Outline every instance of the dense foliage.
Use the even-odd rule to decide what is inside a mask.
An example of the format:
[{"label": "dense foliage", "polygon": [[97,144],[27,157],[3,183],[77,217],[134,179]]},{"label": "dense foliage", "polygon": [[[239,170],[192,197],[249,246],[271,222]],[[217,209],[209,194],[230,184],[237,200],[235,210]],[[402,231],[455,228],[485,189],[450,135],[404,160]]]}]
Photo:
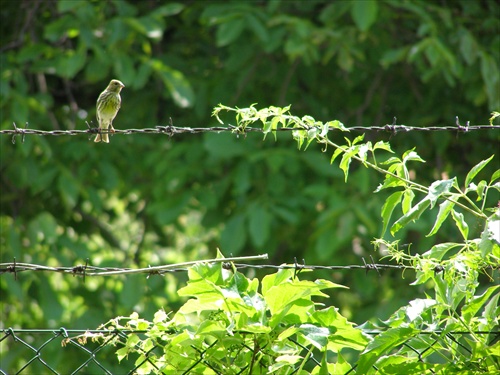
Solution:
[{"label": "dense foliage", "polygon": [[[500,264],[500,207],[486,208],[489,194],[500,192],[500,168],[487,180],[477,181],[477,177],[492,160],[493,156],[477,164],[467,174],[462,191],[458,177],[435,181],[428,187],[409,179],[409,164],[423,161],[414,150],[407,151],[401,157],[393,156],[382,162],[378,161],[382,153],[393,153],[389,143],[364,141],[362,135],[344,145],[337,145],[327,136],[331,130],[349,131],[338,121],[323,123],[309,116],[301,118],[291,115],[286,108],[271,107],[258,110],[254,107],[239,109],[218,105],[213,114],[220,120],[220,111],[236,112],[236,133],[244,133],[250,124],[261,122],[265,134],[274,133],[281,128],[293,128],[292,133],[300,148],[314,141],[334,149],[332,160],[340,159],[339,165],[347,180],[352,161],[359,161],[366,167],[385,176],[378,190],[396,190],[387,199],[381,211],[385,230],[392,215],[398,212],[390,231],[395,235],[439,202],[440,208],[429,236],[434,236],[446,220],[452,221],[463,237],[463,242],[437,243],[424,254],[411,255],[399,249],[399,239],[390,243],[381,239],[374,242],[376,247],[385,246],[393,261],[417,271],[417,277],[413,284],[424,286],[425,294],[397,310],[386,321],[368,322],[358,328],[349,323],[334,307],[323,308],[311,298],[324,297],[323,289],[342,287],[325,280],[305,281],[299,280],[301,268],[283,269],[262,279],[248,279],[229,265],[198,265],[190,269],[188,285],[177,292],[190,298],[171,318],[162,309],[156,313],[153,322],[140,318],[137,313],[111,320],[103,326],[107,331],[132,330],[125,340],[118,336],[110,341],[107,335],[84,335],[82,339],[106,340],[107,345],[120,345],[116,356],[121,361],[133,353],[137,372],[146,374],[152,373],[174,374],[185,371],[215,374],[347,374],[353,372],[363,374],[379,373],[398,374],[473,374],[494,373],[500,370],[500,343],[498,337],[500,285],[481,285],[478,281],[480,273],[490,275],[490,282],[497,278]],[[466,211],[482,223],[483,231],[480,238],[470,238]]]},{"label": "dense foliage", "polygon": [[[95,126],[95,99],[113,77],[121,80],[126,86],[122,92],[122,107],[113,125],[120,129],[168,125],[201,127],[219,124],[209,114],[218,102],[233,107],[289,105],[297,116],[309,115],[322,121],[339,120],[345,125],[382,125],[397,117],[397,122],[416,126],[453,125],[457,115],[462,123],[487,124],[490,111],[500,109],[500,7],[497,1],[458,1],[448,4],[436,1],[241,2],[71,1],[1,1],[1,129],[26,125],[38,129],[87,129],[86,121]],[[136,267],[207,258],[219,247],[225,255],[269,253],[273,264],[304,258],[307,264],[358,264],[373,251],[372,239],[383,237],[383,249],[394,250],[395,233],[405,255],[428,254],[436,243],[459,243],[482,236],[487,221],[466,210],[434,231],[436,212],[427,210],[436,203],[429,197],[415,214],[396,228],[387,209],[380,220],[380,209],[401,199],[408,214],[411,192],[376,191],[381,177],[354,163],[346,185],[343,170],[330,165],[331,155],[313,142],[306,151],[298,151],[289,135],[269,136],[213,134],[174,137],[141,135],[112,137],[109,145],[94,144],[85,137],[26,137],[25,141],[0,136],[1,206],[1,262],[18,261],[57,266],[89,263],[100,266]],[[56,274],[25,273],[16,278],[6,273],[0,277],[3,327],[94,327],[117,315],[129,315],[132,309],[149,318],[161,308],[176,310],[186,301],[177,294],[186,276],[108,278],[83,280]],[[399,156],[414,147],[427,166],[412,164],[407,174],[424,186],[458,176],[464,190],[470,185],[465,177],[472,167],[498,152],[499,133],[486,131],[474,133],[431,133],[385,134],[367,132],[364,141],[388,141]],[[421,292],[430,274],[415,274],[419,287],[408,288],[400,273],[324,273],[304,276],[326,279],[349,286],[350,290],[325,291],[344,316],[358,324],[374,318],[387,319]],[[483,169],[475,191],[481,192],[499,167],[498,154]],[[483,201],[481,212],[498,200],[492,192]],[[344,134],[332,133],[330,141],[344,145]],[[490,280],[481,273],[476,276],[479,289]],[[469,222],[467,229],[454,223]],[[442,208],[450,215],[453,207]]]}]

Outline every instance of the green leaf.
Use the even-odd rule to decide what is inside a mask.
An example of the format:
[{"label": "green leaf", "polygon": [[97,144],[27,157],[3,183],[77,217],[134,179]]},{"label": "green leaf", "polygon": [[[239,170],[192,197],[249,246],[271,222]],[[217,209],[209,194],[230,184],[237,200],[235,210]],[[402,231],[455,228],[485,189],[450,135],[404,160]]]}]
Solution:
[{"label": "green leaf", "polygon": [[298,149],[301,150],[301,149],[306,137],[305,134],[305,132],[301,130],[296,130],[292,131],[293,140],[297,141]]},{"label": "green leaf", "polygon": [[395,153],[394,152],[391,148],[389,142],[379,141],[374,145],[373,150],[380,149],[387,151],[391,153]]},{"label": "green leaf", "polygon": [[169,2],[169,3],[162,6],[156,7],[155,6],[154,12],[154,16],[163,16],[161,17],[176,15],[180,13],[186,6],[186,5],[179,2]]},{"label": "green leaf", "polygon": [[477,186],[476,189],[477,197],[476,201],[480,201],[483,200],[484,196],[484,193],[487,186],[487,184],[485,180],[481,180]]},{"label": "green leaf", "polygon": [[134,62],[132,58],[126,54],[122,53],[116,53],[113,60],[114,62],[114,71],[116,75],[126,86],[130,83],[135,81],[136,74],[136,70],[134,66]]},{"label": "green leaf", "polygon": [[322,310],[318,310],[312,314],[311,320],[313,323],[317,323],[322,327],[327,327],[333,333],[328,344],[328,350],[339,353],[343,348],[348,347],[356,350],[360,350],[364,349],[368,341],[368,340],[363,334],[361,330],[353,327],[353,323],[349,322],[346,318],[339,313],[337,308],[333,307],[329,307]]},{"label": "green leaf", "polygon": [[433,207],[438,198],[445,194],[447,194],[454,185],[456,182],[456,178],[452,178],[454,179],[444,180],[439,180],[432,183],[429,189],[429,192],[427,196],[430,199],[431,203],[431,208]]},{"label": "green leaf", "polygon": [[370,151],[372,147],[371,142],[367,142],[367,143],[360,145],[358,149],[358,155],[363,163],[365,163],[367,159],[368,152]]},{"label": "green leaf", "polygon": [[303,335],[304,339],[321,351],[328,343],[328,338],[330,334],[330,330],[325,327],[320,327],[310,324],[303,324],[298,328],[301,328],[299,332]]},{"label": "green leaf", "polygon": [[444,222],[455,205],[455,201],[449,199],[440,204],[440,208],[433,227],[429,233],[425,236],[429,237],[437,233],[443,222]]},{"label": "green leaf", "polygon": [[[464,320],[466,324],[471,324],[471,320],[484,305],[493,293],[500,288],[500,286],[496,285],[488,288],[482,295],[476,296],[474,297],[467,303],[462,307],[462,315]],[[496,297],[498,300],[498,295]]]},{"label": "green leaf", "polygon": [[405,312],[410,322],[414,321],[418,318],[428,309],[433,306],[438,302],[432,299],[416,299],[409,302],[408,306],[405,307]]},{"label": "green leaf", "polygon": [[273,287],[281,284],[291,279],[294,275],[294,271],[290,269],[280,269],[277,273],[264,276],[262,280],[262,294],[265,295],[269,289]]},{"label": "green leaf", "polygon": [[500,169],[497,169],[493,174],[491,178],[490,183],[491,184],[496,181],[496,180],[500,178]]},{"label": "green leaf", "polygon": [[493,154],[490,158],[483,160],[473,167],[468,173],[465,180],[465,187],[469,186],[470,183],[477,174],[493,159],[494,155]]},{"label": "green leaf", "polygon": [[281,355],[276,357],[273,364],[269,366],[267,373],[269,374],[276,373],[281,373],[277,371],[281,369],[285,370],[285,374],[287,369],[299,362],[303,360],[303,357],[299,355],[294,355],[284,354],[286,355]]},{"label": "green leaf", "polygon": [[390,49],[383,52],[382,56],[380,59],[380,63],[382,67],[387,68],[392,65],[393,65],[402,61],[408,56],[409,47],[405,47]]},{"label": "green leaf", "polygon": [[406,214],[396,221],[391,228],[391,234],[393,235],[403,228],[409,223],[418,219],[424,211],[428,208],[431,203],[429,198],[425,197]]},{"label": "green leaf", "polygon": [[170,68],[172,67],[167,66],[161,61],[157,59],[153,59],[149,62],[153,69],[160,77],[169,91],[177,105],[183,108],[191,107],[194,103],[194,92],[193,92],[189,82],[181,71]]},{"label": "green leaf", "polygon": [[[349,166],[352,160],[352,157],[358,153],[360,148],[360,146],[351,146],[350,148],[345,151],[342,157],[341,161],[339,165],[340,169],[344,171],[345,181],[347,181],[348,176]],[[362,141],[364,135],[358,137],[353,141],[353,145],[358,142]]]},{"label": "green leaf", "polygon": [[133,82],[131,82],[128,86],[131,88],[137,89],[141,89],[145,86],[149,79],[151,75],[152,71],[151,65],[150,65],[146,63],[141,63],[138,68],[137,73]]},{"label": "green leaf", "polygon": [[50,49],[43,45],[39,44],[27,44],[21,49],[19,51],[16,56],[17,58],[17,62],[23,64],[34,61],[43,58],[45,53],[51,53]]},{"label": "green leaf", "polygon": [[415,194],[413,190],[411,189],[405,189],[404,192],[402,203],[402,210],[403,214],[405,214],[411,209],[413,200],[415,196]]},{"label": "green leaf", "polygon": [[391,355],[382,357],[377,363],[377,368],[385,374],[400,375],[398,374],[412,375],[416,375],[438,373],[443,374],[443,372],[439,371],[439,366],[444,366],[432,363],[414,362],[417,360],[406,355],[397,355],[391,354]]},{"label": "green leaf", "polygon": [[341,161],[339,165],[340,169],[343,170],[345,178],[345,182],[347,182],[348,176],[349,166],[351,162],[353,154],[351,153],[347,153],[346,151],[342,157]]},{"label": "green leaf", "polygon": [[250,237],[252,241],[257,248],[260,248],[268,241],[270,233],[272,217],[268,211],[263,206],[257,205],[252,208],[248,214],[249,224],[249,231]]},{"label": "green leaf", "polygon": [[116,351],[117,358],[120,363],[122,360],[128,356],[129,352],[129,348],[127,347],[122,347]]},{"label": "green leaf", "polygon": [[379,185],[375,191],[375,192],[379,192],[383,190],[388,188],[399,187],[406,187],[406,183],[400,179],[393,176],[389,174],[386,174],[385,178],[383,183]]},{"label": "green leaf", "polygon": [[345,151],[341,148],[337,148],[334,152],[331,158],[330,163],[333,164],[333,163],[338,156],[343,152]]},{"label": "green leaf", "polygon": [[126,24],[130,25],[134,30],[146,37],[156,42],[161,41],[165,28],[165,24],[162,18],[158,17],[148,16],[139,17],[135,16],[136,17],[130,17],[125,19]]},{"label": "green leaf", "polygon": [[366,32],[373,24],[377,18],[378,9],[378,5],[376,0],[366,0],[362,1],[352,1],[351,15],[356,25],[361,32]]},{"label": "green leaf", "polygon": [[440,260],[445,256],[448,251],[454,248],[463,246],[463,244],[450,242],[448,243],[443,243],[435,245],[428,251],[421,255],[424,257],[430,259],[436,260]]},{"label": "green leaf", "polygon": [[227,222],[223,231],[221,235],[221,246],[222,250],[226,253],[230,253],[234,255],[239,254],[243,247],[246,241],[247,234],[245,226],[245,221],[243,215],[238,214],[234,216]]},{"label": "green leaf", "polygon": [[278,127],[278,124],[281,123],[283,124],[283,120],[278,116],[274,116],[271,121],[266,121],[263,128],[264,137],[264,139],[269,132],[273,132],[275,140],[276,142],[277,138],[276,131]]},{"label": "green leaf", "polygon": [[324,350],[321,365],[316,366],[311,373],[311,375],[322,375],[343,374],[347,374],[352,371],[352,367],[350,363],[343,357],[341,353],[337,353],[337,361],[334,363],[328,363],[327,360],[329,356],[328,351]]},{"label": "green leaf", "polygon": [[363,141],[365,136],[365,134],[362,134],[358,136],[352,141],[352,145],[358,144],[359,143]]},{"label": "green leaf", "polygon": [[267,26],[258,18],[256,17],[251,13],[247,13],[245,16],[245,20],[248,26],[260,40],[263,44],[268,43],[269,39],[269,35]]},{"label": "green leaf", "polygon": [[460,231],[464,239],[467,240],[468,236],[469,230],[468,224],[466,222],[462,213],[457,212],[454,210],[452,210],[452,216],[454,220],[456,225]]},{"label": "green leaf", "polygon": [[403,164],[405,164],[409,161],[414,161],[425,162],[416,152],[412,150],[407,150],[403,155]]},{"label": "green leaf", "polygon": [[241,34],[245,28],[246,24],[240,17],[236,17],[221,24],[218,28],[216,34],[216,41],[217,47],[223,47],[228,45],[235,41]]},{"label": "green leaf", "polygon": [[63,56],[60,56],[56,61],[57,69],[59,74],[64,77],[70,79],[74,77],[85,65],[87,57],[87,52],[85,48],[81,47],[76,50],[68,50],[64,52]]},{"label": "green leaf", "polygon": [[498,253],[500,245],[500,220],[488,219],[485,228],[481,234],[481,240],[479,244],[479,248],[482,257],[486,259],[491,253],[494,257],[498,257],[497,253]]},{"label": "green leaf", "polygon": [[406,342],[419,332],[418,330],[411,328],[392,328],[376,336],[367,346],[365,350],[361,355],[358,362],[358,366],[356,369],[356,373],[365,374],[369,373],[371,368],[377,361],[380,358],[384,355],[392,351],[393,349]]},{"label": "green leaf", "polygon": [[342,131],[346,131],[349,132],[349,129],[345,127],[343,123],[337,120],[333,120],[335,121],[330,121],[325,124],[330,128],[330,127],[334,129],[338,129]]},{"label": "green leaf", "polygon": [[402,160],[397,157],[391,157],[389,158],[380,164],[387,165],[389,165],[397,163],[398,164],[402,164]]},{"label": "green leaf", "polygon": [[60,171],[60,174],[58,180],[58,189],[63,201],[68,209],[71,210],[75,207],[78,199],[80,186],[76,179],[70,174],[70,172],[64,169]]},{"label": "green leaf", "polygon": [[469,31],[465,29],[459,30],[461,31],[460,44],[460,50],[462,55],[464,59],[468,65],[472,65],[475,61],[478,55],[478,44],[475,39]]},{"label": "green leaf", "polygon": [[381,216],[383,220],[382,236],[385,233],[394,209],[401,201],[401,199],[403,192],[398,191],[392,194],[387,198],[382,208],[381,212]]},{"label": "green leaf", "polygon": [[[293,306],[295,301],[299,300],[304,300],[303,303],[310,302],[312,296],[318,296],[327,297],[327,295],[321,291],[324,289],[331,288],[345,288],[347,287],[325,280],[319,279],[314,282],[305,280],[301,281],[294,280],[281,282],[280,284],[273,286],[266,286],[266,290],[264,293],[264,279],[263,282],[263,293],[266,303],[270,310],[272,315],[286,314]],[[265,283],[269,284],[270,280]],[[276,324],[281,322],[275,321]],[[311,301],[311,306],[313,306]]]},{"label": "green leaf", "polygon": [[[482,315],[487,321],[491,326],[498,323],[498,319],[500,311],[500,307],[498,303],[500,298],[500,293],[497,293],[496,295],[492,297],[490,301],[486,304],[484,311]],[[493,289],[496,287],[491,287],[488,289]],[[485,294],[489,292],[489,290],[485,293]]]},{"label": "green leaf", "polygon": [[[327,375],[331,374],[329,372],[331,369],[328,368],[327,355],[327,351],[325,350],[322,357],[321,364],[316,366],[316,367],[311,374],[316,375]],[[334,373],[336,372],[331,372]]]}]

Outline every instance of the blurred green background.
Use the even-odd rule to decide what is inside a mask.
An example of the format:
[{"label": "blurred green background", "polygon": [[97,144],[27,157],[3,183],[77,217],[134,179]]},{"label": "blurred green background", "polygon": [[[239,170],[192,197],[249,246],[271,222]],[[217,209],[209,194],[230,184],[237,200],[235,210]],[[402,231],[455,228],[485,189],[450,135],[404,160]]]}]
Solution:
[{"label": "blurred green background", "polygon": [[[1,14],[1,129],[28,124],[30,129],[87,129],[86,120],[95,127],[95,100],[113,77],[123,82],[122,107],[113,124],[118,129],[168,126],[171,117],[174,126],[207,127],[219,125],[210,113],[218,103],[242,108],[258,102],[257,107],[291,105],[293,115],[309,115],[321,121],[338,119],[348,127],[382,125],[393,122],[414,126],[453,126],[458,115],[462,124],[487,124],[492,110],[500,110],[500,4],[496,1],[224,1],[60,1],[2,0]],[[383,177],[354,164],[347,183],[338,167],[329,164],[331,153],[313,144],[307,151],[299,151],[288,133],[279,133],[277,142],[254,132],[244,136],[214,133],[173,136],[139,134],[112,136],[110,144],[95,144],[86,135],[53,137],[26,136],[24,143],[7,135],[0,136],[0,228],[1,262],[26,262],[50,266],[73,266],[89,261],[92,266],[137,268],[213,257],[218,247],[226,256],[269,254],[268,265],[305,259],[306,264],[337,265],[362,264],[361,257],[380,259],[370,242],[381,235],[380,210],[388,193],[373,194]],[[1,328],[93,328],[115,316],[137,311],[150,320],[157,309],[175,310],[182,302],[175,292],[187,277],[180,273],[148,277],[140,275],[80,279],[61,274],[28,272],[0,275]],[[367,133],[365,139],[389,141],[398,154],[414,147],[427,163],[414,166],[414,178],[424,185],[445,177],[459,176],[461,184],[469,168],[498,151],[500,135],[494,130],[469,133],[447,132]],[[324,303],[339,306],[341,313],[358,324],[373,318],[385,319],[420,291],[410,286],[412,273],[351,271],[315,272],[304,277],[327,278],[351,289],[336,292]],[[399,235],[412,253],[425,252],[436,241],[460,240],[459,232],[445,225],[436,237],[426,238],[434,220],[431,214]],[[497,156],[482,173],[487,178],[500,164]],[[346,134],[331,135],[340,143]],[[249,270],[249,275],[262,275],[264,271]]]}]

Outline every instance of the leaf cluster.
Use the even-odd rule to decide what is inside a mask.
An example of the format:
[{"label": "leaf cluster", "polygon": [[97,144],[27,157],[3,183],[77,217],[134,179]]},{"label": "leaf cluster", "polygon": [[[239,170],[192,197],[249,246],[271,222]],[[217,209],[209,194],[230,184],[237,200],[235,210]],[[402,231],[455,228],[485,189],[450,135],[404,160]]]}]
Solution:
[{"label": "leaf cluster", "polygon": [[[331,371],[348,371],[350,367],[340,356],[340,351],[346,349],[361,350],[368,342],[367,338],[333,307],[324,307],[313,299],[327,296],[322,290],[343,287],[326,280],[307,281],[298,279],[293,270],[282,270],[264,277],[260,283],[258,279],[249,279],[242,274],[221,264],[213,265],[200,264],[189,269],[189,280],[186,286],[179,290],[179,294],[190,298],[179,310],[170,316],[162,310],[157,312],[152,322],[142,319],[135,313],[128,317],[117,318],[104,325],[105,329],[147,330],[145,336],[130,334],[117,351],[119,361],[129,355],[137,356],[135,364],[143,364],[138,368],[139,373],[153,373],[175,374],[185,371],[219,374],[289,374],[296,370],[303,374],[308,367],[311,374],[324,374],[327,368]],[[340,363],[325,367],[329,357],[335,352]]]},{"label": "leaf cluster", "polygon": [[[494,329],[498,328],[500,308],[498,302],[500,295],[499,287],[482,285],[479,280],[480,274],[491,270],[490,282],[497,280],[500,263],[500,210],[498,206],[488,207],[488,195],[500,192],[500,170],[496,170],[489,180],[474,181],[480,172],[493,160],[494,156],[480,162],[470,170],[465,178],[463,190],[459,186],[457,178],[434,181],[429,187],[413,182],[408,169],[409,162],[424,162],[414,149],[406,151],[401,158],[392,156],[378,164],[375,152],[393,152],[388,143],[363,142],[363,136],[356,137],[352,142],[346,138],[346,146],[330,141],[327,126],[309,116],[300,119],[289,114],[289,108],[281,109],[275,108],[260,110],[230,108],[221,105],[215,111],[223,110],[236,112],[237,124],[243,128],[250,123],[277,124],[294,129],[294,137],[300,147],[313,141],[334,149],[332,163],[342,154],[339,164],[347,180],[352,159],[366,167],[384,175],[384,181],[375,192],[387,189],[399,190],[388,197],[381,211],[385,231],[397,206],[401,205],[402,213],[391,226],[391,235],[395,234],[419,219],[423,212],[430,210],[440,201],[440,208],[428,237],[436,235],[445,221],[450,217],[463,238],[463,243],[437,243],[429,250],[422,254],[410,255],[398,249],[398,240],[391,243],[379,238],[374,243],[376,249],[384,247],[390,258],[398,263],[410,265],[417,269],[416,279],[412,285],[429,285],[433,293],[425,291],[426,297],[413,300],[397,311],[387,320],[383,322],[384,332],[374,338],[360,355],[357,370],[363,373],[372,373],[374,368],[389,373],[421,374],[426,373],[459,373],[466,367],[473,373],[496,372],[500,367],[498,351],[500,343],[495,339]],[[464,212],[481,221],[483,230],[477,238],[470,238],[469,227]],[[435,355],[445,357],[446,363],[435,362]],[[458,339],[448,335],[456,332],[467,335]],[[414,197],[423,193],[423,198],[415,204]],[[362,329],[374,328],[373,324],[367,322]],[[477,332],[486,332],[490,334],[479,336]],[[346,131],[340,124],[335,129]]]}]

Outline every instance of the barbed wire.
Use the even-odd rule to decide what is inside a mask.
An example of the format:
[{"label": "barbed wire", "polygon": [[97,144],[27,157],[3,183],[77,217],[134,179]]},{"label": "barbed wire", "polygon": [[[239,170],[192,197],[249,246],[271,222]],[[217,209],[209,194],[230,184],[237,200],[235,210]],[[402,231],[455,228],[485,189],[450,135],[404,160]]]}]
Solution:
[{"label": "barbed wire", "polygon": [[[306,270],[327,270],[331,271],[336,270],[363,270],[367,273],[370,271],[375,271],[380,274],[380,270],[417,270],[420,268],[414,266],[404,265],[384,264],[376,263],[370,255],[371,262],[368,262],[362,257],[363,264],[341,265],[307,265],[303,259],[301,264],[295,258],[294,263],[277,265],[269,264],[258,264],[238,263],[238,261],[257,260],[268,259],[268,254],[246,257],[237,257],[218,259],[212,259],[141,268],[136,268],[100,267],[89,265],[89,260],[83,265],[54,267],[37,264],[15,262],[5,263],[0,263],[0,274],[11,273],[17,279],[18,274],[26,271],[37,272],[52,272],[72,275],[85,277],[126,275],[135,274],[160,275],[167,273],[184,272],[188,270],[188,268],[197,264],[218,263],[222,263],[224,268],[229,269],[270,269],[275,270],[288,269],[294,270],[296,274]],[[440,265],[437,265],[433,268],[435,273],[443,272],[444,268]],[[498,267],[488,266],[481,270],[493,270],[500,269],[500,264]]]},{"label": "barbed wire", "polygon": [[[13,262],[0,264],[0,274],[9,273],[13,273],[17,279],[17,274],[27,271],[42,272],[52,272],[70,274],[74,276],[107,276],[136,274],[161,275],[167,273],[182,272],[187,271],[189,267],[197,264],[216,263],[223,263],[223,267],[227,269],[271,269],[275,270],[284,269],[293,269],[297,274],[304,270],[364,270],[367,272],[371,270],[377,271],[384,269],[415,269],[415,267],[399,265],[377,264],[372,259],[372,263],[367,263],[362,257],[364,265],[306,265],[305,262],[299,263],[295,260],[293,264],[284,264],[280,265],[264,264],[232,263],[234,261],[267,259],[267,254],[250,257],[241,257],[218,259],[213,259],[150,267],[133,269],[129,268],[107,267],[99,267],[88,265],[88,259],[85,265],[54,267],[36,264]],[[436,272],[441,271],[437,269]]]},{"label": "barbed wire", "polygon": [[[16,136],[20,136],[23,143],[26,135],[51,136],[67,136],[86,135],[90,138],[92,135],[99,134],[129,135],[134,134],[156,134],[172,136],[188,133],[190,134],[214,132],[218,133],[223,132],[230,132],[238,134],[245,134],[251,132],[265,133],[265,129],[246,126],[236,126],[229,124],[227,126],[205,127],[181,127],[170,125],[163,126],[159,125],[153,128],[131,129],[116,129],[111,132],[107,131],[103,131],[99,128],[90,126],[87,121],[87,130],[49,130],[29,129],[27,122],[24,128],[19,127],[13,122],[13,129],[6,129],[0,130],[0,134],[12,135],[12,142],[15,143]],[[380,126],[358,126],[346,127],[347,131],[364,132],[386,132],[394,135],[398,133],[404,133],[413,131],[422,132],[429,132],[446,131],[463,133],[482,130],[500,130],[500,125],[470,125],[469,120],[465,125],[461,125],[457,116],[455,126],[432,126],[424,127],[401,125],[396,124],[396,116],[393,123]],[[281,127],[271,131],[307,131],[315,126],[303,125],[299,128],[287,127]],[[329,131],[340,131],[340,129],[333,128],[329,128]]]}]

